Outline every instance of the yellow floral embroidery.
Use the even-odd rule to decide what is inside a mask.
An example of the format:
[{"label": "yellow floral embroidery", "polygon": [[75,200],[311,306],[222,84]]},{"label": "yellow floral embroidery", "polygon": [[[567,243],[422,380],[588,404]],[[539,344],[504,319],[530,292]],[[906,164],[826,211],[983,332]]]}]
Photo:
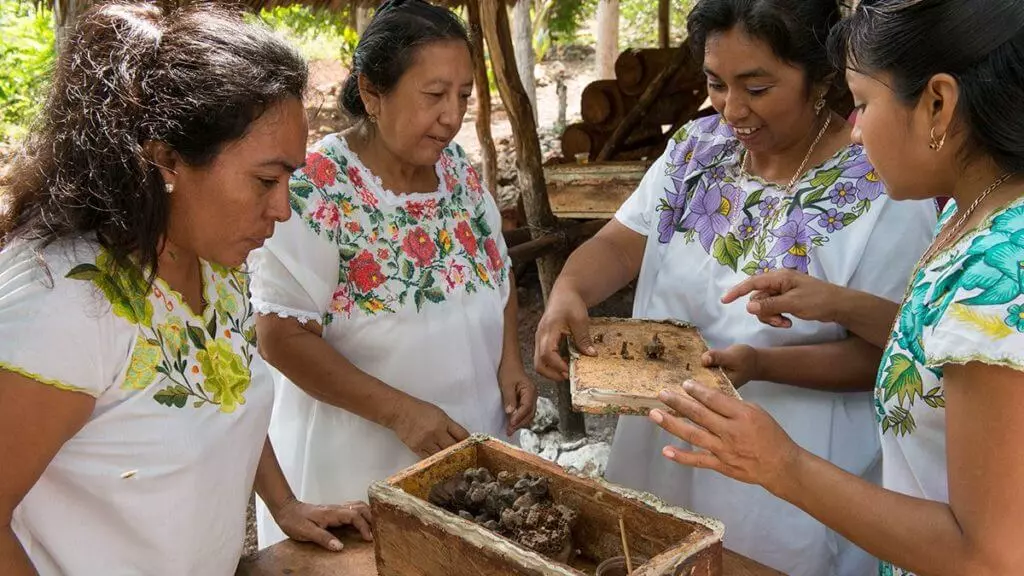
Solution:
[{"label": "yellow floral embroidery", "polygon": [[121,387],[130,390],[141,390],[147,388],[154,381],[158,374],[157,367],[162,359],[162,352],[160,346],[150,342],[140,334],[137,339],[132,355],[131,360]]},{"label": "yellow floral embroidery", "polygon": [[1005,323],[1001,317],[986,315],[971,307],[956,303],[950,306],[950,314],[959,321],[974,327],[994,340],[1006,338],[1014,333],[1013,329]]},{"label": "yellow floral embroidery", "polygon": [[251,375],[242,358],[235,353],[230,342],[222,339],[208,341],[206,348],[195,355],[204,377],[203,387],[212,397],[215,403],[219,404],[221,412],[232,413],[238,405],[245,403],[244,394],[251,382]]},{"label": "yellow floral embroidery", "polygon": [[183,356],[188,354],[188,340],[186,332],[187,328],[185,323],[177,316],[168,316],[167,321],[158,327],[157,331],[160,335],[163,341],[165,347],[170,356],[175,357]]}]

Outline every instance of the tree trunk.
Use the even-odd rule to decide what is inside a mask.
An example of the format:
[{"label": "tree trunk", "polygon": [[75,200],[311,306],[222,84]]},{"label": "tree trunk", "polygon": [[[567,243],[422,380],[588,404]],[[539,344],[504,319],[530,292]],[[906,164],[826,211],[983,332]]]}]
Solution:
[{"label": "tree trunk", "polygon": [[614,66],[618,51],[619,15],[619,0],[599,0],[597,11],[597,50],[596,54],[597,78],[602,79],[614,79]]},{"label": "tree trunk", "polygon": [[670,0],[659,0],[658,9],[659,41],[659,46],[664,49],[669,47],[670,43]]},{"label": "tree trunk", "polygon": [[55,40],[55,47],[59,52],[65,39],[74,27],[78,17],[88,6],[87,0],[65,0],[53,3],[54,26]]},{"label": "tree trunk", "polygon": [[357,0],[356,13],[356,31],[361,36],[365,30],[369,23],[370,19],[369,11],[370,9],[364,0]]},{"label": "tree trunk", "polygon": [[520,0],[514,5],[513,12],[512,27],[514,51],[518,74],[532,107],[535,123],[537,119],[536,86],[534,74],[535,62],[535,54],[533,48],[533,36],[532,23],[530,11],[532,2],[528,0]]},{"label": "tree trunk", "polygon": [[476,90],[477,111],[476,120],[476,129],[483,156],[483,177],[485,185],[491,194],[497,197],[497,168],[496,151],[491,128],[491,97],[489,83],[487,75],[487,65],[484,52],[484,41],[479,4],[476,0],[470,0],[467,4],[469,25],[472,42],[471,46]]}]

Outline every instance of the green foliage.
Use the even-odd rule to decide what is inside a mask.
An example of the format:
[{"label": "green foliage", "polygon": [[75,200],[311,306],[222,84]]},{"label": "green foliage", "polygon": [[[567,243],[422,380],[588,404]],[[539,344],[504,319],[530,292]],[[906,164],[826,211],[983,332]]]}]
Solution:
[{"label": "green foliage", "polygon": [[579,30],[596,12],[597,0],[554,0],[554,4],[549,12],[547,24],[550,35],[551,41],[557,44],[570,44],[576,42]]},{"label": "green foliage", "polygon": [[[657,2],[650,0],[620,0],[620,26],[619,43],[620,49],[631,48],[658,47],[658,13]],[[670,0],[670,38],[673,45],[678,44],[685,37],[686,19],[697,0]]]},{"label": "green foliage", "polygon": [[259,19],[295,46],[307,60],[339,59],[344,65],[349,65],[358,42],[358,33],[348,25],[349,17],[347,11],[335,12],[313,9],[303,5],[296,5],[282,6],[261,10],[258,16],[250,16],[250,19]]},{"label": "green foliage", "polygon": [[53,22],[52,12],[42,7],[36,7],[31,2],[15,0],[0,0],[0,93],[0,143],[18,140],[25,135],[28,125],[37,113],[48,86],[49,73],[55,59]]}]

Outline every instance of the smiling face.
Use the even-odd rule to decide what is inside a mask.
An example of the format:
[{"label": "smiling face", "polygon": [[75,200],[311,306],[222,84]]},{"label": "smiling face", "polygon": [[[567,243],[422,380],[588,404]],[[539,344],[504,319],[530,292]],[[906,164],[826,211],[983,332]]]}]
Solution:
[{"label": "smiling face", "polygon": [[259,247],[272,235],[276,223],[287,220],[291,212],[288,199],[288,183],[291,173],[303,164],[307,131],[306,115],[301,100],[290,98],[267,109],[250,127],[245,136],[226,145],[208,166],[194,167],[178,161],[172,166],[173,172],[165,172],[165,180],[174,184],[174,190],[170,197],[170,213],[167,238],[176,245],[194,252],[199,258],[228,267],[240,267],[252,250]]},{"label": "smiling face", "polygon": [[377,117],[377,127],[382,140],[392,154],[414,166],[433,166],[444,150],[460,130],[474,85],[472,61],[468,47],[462,40],[445,40],[427,44],[417,50],[412,63],[392,90],[380,96],[370,94],[364,97],[366,108]]},{"label": "smiling face", "polygon": [[740,26],[709,35],[705,45],[705,70],[708,80],[709,95],[713,106],[733,129],[738,139],[752,152],[773,154],[780,153],[802,141],[815,126],[817,117],[812,105],[825,90],[823,86],[809,87],[806,73],[800,68],[779,59],[768,44],[747,34]]}]

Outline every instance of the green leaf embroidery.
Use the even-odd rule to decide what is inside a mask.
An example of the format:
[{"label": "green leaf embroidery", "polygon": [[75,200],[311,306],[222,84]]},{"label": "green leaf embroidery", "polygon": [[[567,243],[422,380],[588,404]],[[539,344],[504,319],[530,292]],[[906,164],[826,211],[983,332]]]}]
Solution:
[{"label": "green leaf embroidery", "polygon": [[471,220],[472,227],[477,235],[482,238],[485,238],[491,235],[491,230],[486,220],[486,214],[483,212],[478,212]]},{"label": "green leaf embroidery", "polygon": [[840,166],[826,171],[819,172],[810,182],[812,186],[822,189],[821,192],[824,196],[824,189],[834,185],[842,174],[843,170]]},{"label": "green leaf embroidery", "polygon": [[308,199],[315,188],[311,183],[300,181],[293,181],[289,187],[291,193],[302,199]]},{"label": "green leaf embroidery", "polygon": [[849,226],[858,219],[858,215],[853,213],[845,213],[842,219],[844,226]]},{"label": "green leaf embroidery", "polygon": [[742,268],[743,272],[750,276],[756,275],[759,268],[758,261],[751,261]]},{"label": "green leaf embroidery", "polygon": [[425,295],[423,290],[416,290],[414,296],[414,302],[418,313],[421,310],[425,299]]},{"label": "green leaf embroidery", "polygon": [[81,264],[71,269],[66,275],[67,278],[79,280],[92,281],[98,278],[102,273],[98,267],[92,264]]},{"label": "green leaf embroidery", "polygon": [[348,244],[344,244],[339,246],[339,252],[340,256],[343,261],[348,261],[355,257],[358,251],[355,245]]},{"label": "green leaf embroidery", "polygon": [[411,261],[407,260],[403,260],[401,264],[401,271],[402,277],[410,281],[413,276],[414,272],[414,267]]},{"label": "green leaf embroidery", "polygon": [[435,279],[432,272],[426,269],[421,275],[419,285],[421,289],[426,289],[431,287],[435,284]]},{"label": "green leaf embroidery", "polygon": [[882,424],[883,433],[893,430],[897,435],[904,436],[913,433],[916,428],[916,423],[914,418],[910,411],[902,407],[896,406],[889,410],[889,414],[883,419]]},{"label": "green leaf embroidery", "polygon": [[805,206],[813,203],[818,201],[824,196],[825,192],[825,188],[817,189],[803,197],[801,203]]},{"label": "green leaf embroidery", "polygon": [[200,350],[205,349],[206,339],[206,333],[200,328],[195,326],[189,325],[187,327],[187,331],[189,338],[199,351]]},{"label": "green leaf embroidery", "polygon": [[187,388],[179,384],[179,385],[170,386],[158,391],[154,394],[154,400],[163,405],[171,407],[183,408],[187,402],[190,392]]},{"label": "green leaf embroidery", "polygon": [[434,303],[439,303],[444,301],[445,297],[444,292],[438,287],[434,287],[422,291],[426,299]]},{"label": "green leaf embroidery", "polygon": [[746,201],[744,207],[748,209],[753,207],[759,204],[763,195],[763,190],[757,190],[757,191],[748,196]]},{"label": "green leaf embroidery", "polygon": [[212,315],[211,319],[206,328],[209,335],[213,338],[217,338],[217,319],[216,315]]},{"label": "green leaf embroidery", "polygon": [[943,391],[941,387],[935,387],[922,396],[922,398],[927,405],[933,408],[945,408],[945,403]]},{"label": "green leaf embroidery", "polygon": [[739,257],[742,255],[742,244],[731,232],[725,236],[717,237],[712,247],[712,254],[718,262],[736,271]]},{"label": "green leaf embroidery", "polygon": [[889,364],[886,370],[881,384],[885,391],[884,399],[887,403],[893,396],[897,396],[900,407],[912,405],[914,398],[922,395],[923,389],[922,378],[916,366],[911,358],[903,354],[896,354],[889,357]]}]

